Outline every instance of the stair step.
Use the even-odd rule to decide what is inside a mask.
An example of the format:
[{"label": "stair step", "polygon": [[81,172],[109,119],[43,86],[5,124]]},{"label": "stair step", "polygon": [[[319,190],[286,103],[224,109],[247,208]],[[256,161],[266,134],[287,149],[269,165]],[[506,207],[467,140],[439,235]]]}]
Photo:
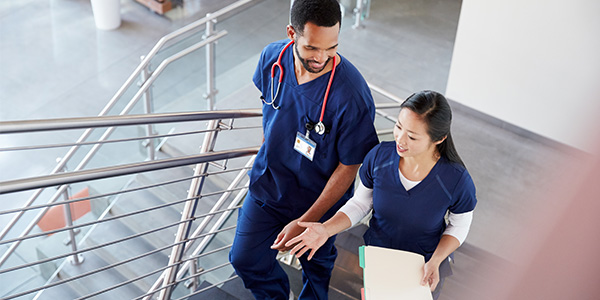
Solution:
[{"label": "stair step", "polygon": [[[37,299],[42,300],[70,299],[75,299],[84,295],[80,294],[73,289],[69,284],[65,284],[63,285],[55,286],[44,290]],[[57,280],[52,281],[57,283]]]},{"label": "stair step", "polygon": [[[66,285],[74,291],[80,296],[84,296],[114,286],[130,279],[122,274],[117,268],[109,268],[109,269],[68,282]],[[73,265],[67,262],[59,274],[59,279],[66,279],[101,268],[106,266],[110,263],[105,261],[102,257],[98,256],[96,251],[92,251],[84,253],[85,261],[79,265]],[[112,289],[102,294],[102,298],[131,299],[143,294],[142,290],[131,284],[116,289]]]},{"label": "stair step", "polygon": [[[103,247],[92,251],[94,255],[100,258],[108,264],[119,262],[156,250],[156,247],[149,242],[148,237],[136,237],[136,238]],[[128,280],[151,272],[161,267],[168,265],[168,254],[171,250],[167,249],[160,252],[151,254],[113,268]],[[103,244],[138,233],[117,219],[109,222],[99,224],[86,242],[88,246]],[[160,273],[156,273],[137,281],[133,285],[137,286],[141,290],[147,291],[158,277]]]},{"label": "stair step", "polygon": [[255,299],[251,292],[245,288],[242,279],[238,277],[223,284],[224,285],[219,288],[222,290],[235,297],[235,299],[244,300],[251,300]]},{"label": "stair step", "polygon": [[[489,295],[483,295],[479,294],[481,290],[475,289],[474,285],[480,286],[481,284],[488,285],[496,284],[487,278],[504,278],[509,275],[498,269],[498,265],[510,265],[509,262],[482,249],[468,243],[466,243],[459,247],[454,256],[455,263],[452,265],[453,275],[447,278],[445,282],[439,300],[457,300],[464,299],[465,294],[470,295],[472,299],[485,299]],[[471,281],[477,279],[477,284]]]},{"label": "stair step", "polygon": [[[205,291],[190,297],[189,300],[239,300],[241,299],[233,295],[222,289],[217,287],[213,287]],[[201,290],[213,285],[207,282],[203,282],[199,285],[198,290]]]},{"label": "stair step", "polygon": [[[175,207],[170,206],[142,213],[128,216],[118,220],[130,228],[132,232],[139,233],[179,222],[181,218],[181,210],[184,204],[180,204]],[[116,215],[120,215],[130,213],[167,203],[148,190],[142,190],[134,193],[124,194],[116,201],[118,201],[112,209],[112,212]],[[173,243],[175,234],[177,231],[177,224],[158,231],[146,235],[145,238],[154,248],[159,248]],[[135,187],[140,184],[134,181],[129,187]]]}]

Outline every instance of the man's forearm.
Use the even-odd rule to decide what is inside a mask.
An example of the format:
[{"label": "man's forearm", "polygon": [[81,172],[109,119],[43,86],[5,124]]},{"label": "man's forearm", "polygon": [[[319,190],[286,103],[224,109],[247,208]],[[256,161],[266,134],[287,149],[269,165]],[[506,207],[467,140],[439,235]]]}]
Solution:
[{"label": "man's forearm", "polygon": [[355,180],[357,172],[361,164],[351,165],[345,165],[340,163],[328,181],[324,189],[319,197],[311,207],[299,219],[299,221],[312,222],[319,221],[324,214],[341,198]]}]

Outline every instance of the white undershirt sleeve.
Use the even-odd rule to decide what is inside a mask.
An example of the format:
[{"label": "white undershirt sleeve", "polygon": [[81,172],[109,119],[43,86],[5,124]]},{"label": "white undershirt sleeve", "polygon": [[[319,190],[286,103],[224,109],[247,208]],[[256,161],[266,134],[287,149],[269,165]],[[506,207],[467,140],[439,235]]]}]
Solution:
[{"label": "white undershirt sleeve", "polygon": [[[359,222],[367,215],[369,214],[373,206],[373,189],[367,188],[361,182],[353,196],[346,204],[339,209],[339,212],[343,212],[350,219],[352,226],[356,225]],[[461,245],[465,240],[469,231],[473,216],[473,211],[459,214],[449,213],[448,218],[448,224],[443,234],[450,235],[458,239]]]},{"label": "white undershirt sleeve", "polygon": [[361,182],[355,192],[353,197],[349,199],[347,203],[339,209],[339,212],[342,212],[348,216],[353,226],[359,222],[368,214],[369,214],[373,206],[373,189],[368,188],[364,186]]},{"label": "white undershirt sleeve", "polygon": [[457,214],[450,212],[448,216],[448,224],[443,234],[452,236],[458,239],[461,245],[465,240],[468,234],[472,220],[473,216],[473,211],[469,211],[469,212]]}]

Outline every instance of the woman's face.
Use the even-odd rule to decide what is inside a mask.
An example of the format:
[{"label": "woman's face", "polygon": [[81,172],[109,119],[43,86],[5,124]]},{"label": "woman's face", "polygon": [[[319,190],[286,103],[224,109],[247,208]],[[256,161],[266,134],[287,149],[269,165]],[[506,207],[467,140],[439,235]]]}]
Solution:
[{"label": "woman's face", "polygon": [[396,144],[396,152],[402,157],[419,157],[426,155],[432,157],[436,150],[435,146],[441,142],[441,141],[433,143],[427,132],[427,125],[420,115],[407,108],[402,108],[396,122],[393,133]]}]

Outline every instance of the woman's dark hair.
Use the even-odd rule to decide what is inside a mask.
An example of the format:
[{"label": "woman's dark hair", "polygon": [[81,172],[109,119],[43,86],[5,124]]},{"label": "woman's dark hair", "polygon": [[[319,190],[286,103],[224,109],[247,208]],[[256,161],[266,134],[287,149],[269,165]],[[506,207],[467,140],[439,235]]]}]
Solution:
[{"label": "woman's dark hair", "polygon": [[447,100],[443,95],[434,91],[425,90],[415,93],[410,96],[401,104],[401,108],[407,108],[421,116],[427,125],[428,129],[428,133],[432,141],[436,142],[446,137],[444,141],[436,146],[440,155],[451,161],[465,166],[454,145],[450,130],[452,118],[452,112]]},{"label": "woman's dark hair", "polygon": [[298,34],[303,35],[305,25],[308,21],[318,26],[325,27],[331,27],[339,23],[341,28],[341,14],[340,5],[337,0],[294,0],[291,10],[291,24],[292,26]]}]

